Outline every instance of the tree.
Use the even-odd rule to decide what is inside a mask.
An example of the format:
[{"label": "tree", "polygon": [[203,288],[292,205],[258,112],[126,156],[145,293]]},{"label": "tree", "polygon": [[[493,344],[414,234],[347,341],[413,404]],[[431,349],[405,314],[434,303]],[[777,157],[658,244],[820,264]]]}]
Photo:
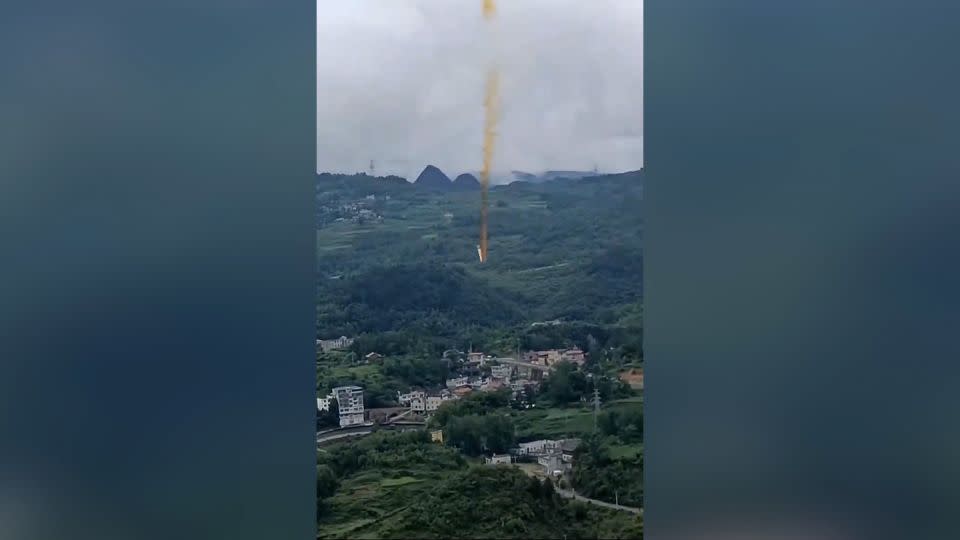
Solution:
[{"label": "tree", "polygon": [[569,403],[578,402],[586,395],[588,386],[585,374],[575,369],[574,365],[568,362],[561,362],[556,365],[542,385],[541,393],[556,406],[564,406]]}]

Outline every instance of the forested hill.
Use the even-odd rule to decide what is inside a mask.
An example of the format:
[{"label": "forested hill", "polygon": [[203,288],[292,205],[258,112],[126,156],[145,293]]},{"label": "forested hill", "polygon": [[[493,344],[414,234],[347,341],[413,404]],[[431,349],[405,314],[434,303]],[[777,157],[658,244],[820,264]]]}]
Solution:
[{"label": "forested hill", "polygon": [[497,328],[558,319],[596,324],[637,324],[642,292],[642,171],[578,179],[559,179],[541,183],[520,182],[491,188],[489,214],[489,261],[478,264],[480,193],[421,189],[401,178],[322,174],[317,176],[318,334],[325,338],[415,325],[439,334],[460,335],[469,327]]}]

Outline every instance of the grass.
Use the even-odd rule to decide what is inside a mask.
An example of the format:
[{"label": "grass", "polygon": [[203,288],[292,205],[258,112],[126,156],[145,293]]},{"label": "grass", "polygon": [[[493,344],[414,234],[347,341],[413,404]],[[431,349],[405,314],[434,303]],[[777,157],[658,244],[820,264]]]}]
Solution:
[{"label": "grass", "polygon": [[[581,437],[593,432],[593,410],[587,406],[565,408],[549,407],[529,409],[511,412],[517,431],[517,437],[521,440],[532,440],[543,438]],[[613,401],[602,407],[602,411],[632,409],[642,406],[642,395]]]},{"label": "grass", "polygon": [[638,444],[615,444],[609,446],[610,452],[610,457],[615,459],[624,458],[631,458],[642,453],[642,445]]},{"label": "grass", "polygon": [[574,437],[585,435],[593,430],[593,416],[591,410],[584,408],[543,408],[539,409],[528,409],[514,413],[514,420],[517,430],[518,439],[535,439],[543,437],[553,438]]},{"label": "grass", "polygon": [[380,485],[383,487],[395,487],[407,485],[417,483],[425,480],[422,478],[418,478],[410,476],[405,476],[397,478],[388,478],[381,480]]},{"label": "grass", "polygon": [[378,469],[366,470],[344,479],[334,496],[327,500],[328,507],[318,522],[318,538],[325,539],[356,538],[378,538],[375,529],[390,520],[395,519],[415,500],[427,491],[433,483],[453,471],[439,471],[425,467],[421,468],[404,468],[404,476],[390,477],[393,472]]}]

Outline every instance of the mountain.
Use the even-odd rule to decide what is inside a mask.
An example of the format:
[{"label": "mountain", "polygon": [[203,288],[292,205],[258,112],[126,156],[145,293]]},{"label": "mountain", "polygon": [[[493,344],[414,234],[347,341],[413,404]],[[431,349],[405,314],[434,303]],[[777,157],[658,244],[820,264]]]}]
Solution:
[{"label": "mountain", "polygon": [[473,174],[465,173],[456,177],[453,182],[453,187],[458,191],[475,191],[481,189],[481,185],[478,179]]},{"label": "mountain", "polygon": [[418,187],[437,190],[450,190],[452,186],[451,179],[438,168],[432,165],[428,165],[420,174],[415,181],[414,184]]},{"label": "mountain", "polygon": [[565,178],[576,179],[593,176],[597,176],[598,173],[581,171],[547,171],[539,176],[542,181],[556,180],[554,179]]}]

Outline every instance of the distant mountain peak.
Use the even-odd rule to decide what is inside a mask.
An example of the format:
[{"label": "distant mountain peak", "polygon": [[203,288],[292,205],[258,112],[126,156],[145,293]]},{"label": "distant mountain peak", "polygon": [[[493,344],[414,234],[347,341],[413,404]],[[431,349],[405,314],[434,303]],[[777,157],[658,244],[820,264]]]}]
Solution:
[{"label": "distant mountain peak", "polygon": [[463,173],[456,177],[453,182],[453,186],[457,189],[463,191],[479,190],[482,187],[479,181],[473,174],[467,173]]},{"label": "distant mountain peak", "polygon": [[414,182],[416,186],[437,189],[449,189],[452,184],[450,178],[434,165],[427,165]]}]

